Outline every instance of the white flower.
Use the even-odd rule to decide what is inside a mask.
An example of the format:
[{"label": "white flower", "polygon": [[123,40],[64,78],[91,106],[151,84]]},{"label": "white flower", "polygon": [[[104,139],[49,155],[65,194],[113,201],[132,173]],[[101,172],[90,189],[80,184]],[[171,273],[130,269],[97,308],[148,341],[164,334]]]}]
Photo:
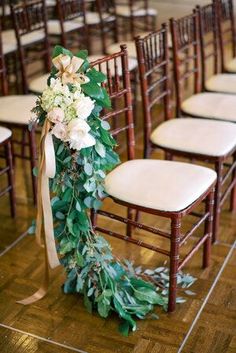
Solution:
[{"label": "white flower", "polygon": [[65,117],[64,111],[60,108],[58,107],[53,108],[52,110],[48,112],[47,117],[51,122],[55,123],[59,123],[63,122],[63,121]]},{"label": "white flower", "polygon": [[80,119],[76,118],[78,119],[73,119],[68,125],[68,139],[70,144],[70,148],[77,150],[82,150],[80,149],[90,147],[94,145],[95,145],[96,142],[94,138],[90,133],[89,135],[90,127],[83,119]]},{"label": "white flower", "polygon": [[53,131],[51,131],[53,135],[54,135],[59,139],[63,141],[66,141],[67,139],[67,130],[65,125],[60,122],[56,124],[55,125],[52,130]]},{"label": "white flower", "polygon": [[86,120],[90,115],[94,108],[94,101],[89,97],[84,96],[82,93],[79,98],[75,101],[74,105],[76,112],[78,118]]}]

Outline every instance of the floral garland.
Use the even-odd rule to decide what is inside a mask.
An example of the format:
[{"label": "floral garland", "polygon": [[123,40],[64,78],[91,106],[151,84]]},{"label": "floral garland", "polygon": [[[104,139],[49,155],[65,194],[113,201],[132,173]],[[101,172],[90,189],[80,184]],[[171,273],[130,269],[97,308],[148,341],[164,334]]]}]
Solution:
[{"label": "floral garland", "polygon": [[[145,280],[137,274],[130,263],[126,262],[122,263],[113,256],[109,243],[101,236],[94,233],[91,225],[88,211],[92,208],[96,210],[102,205],[101,201],[106,195],[104,188],[104,180],[106,173],[114,168],[119,162],[119,158],[114,149],[116,143],[109,131],[109,124],[99,118],[102,109],[111,107],[110,101],[106,91],[100,84],[106,80],[105,74],[89,67],[86,51],[81,51],[75,56],[69,51],[56,45],[53,55],[53,67],[48,82],[48,86],[38,100],[34,111],[37,117],[36,123],[41,126],[49,124],[55,152],[56,170],[55,176],[50,180],[50,190],[54,196],[51,200],[51,205],[53,217],[54,231],[60,262],[65,267],[67,278],[63,288],[65,293],[81,293],[84,297],[84,304],[89,312],[97,311],[101,317],[106,318],[113,311],[118,313],[119,317],[123,319],[120,329],[123,334],[127,335],[130,329],[136,331],[135,317],[142,319],[153,310],[153,305],[158,304],[166,309],[168,301],[167,295],[168,291],[159,294],[155,285]],[[29,232],[34,232],[36,226],[32,226]]]}]

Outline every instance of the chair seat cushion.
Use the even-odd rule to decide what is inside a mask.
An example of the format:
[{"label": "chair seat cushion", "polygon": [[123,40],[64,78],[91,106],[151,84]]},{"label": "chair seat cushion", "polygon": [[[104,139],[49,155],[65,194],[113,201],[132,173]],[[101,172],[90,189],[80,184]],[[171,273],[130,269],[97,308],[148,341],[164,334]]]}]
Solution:
[{"label": "chair seat cushion", "polygon": [[230,61],[226,62],[225,67],[226,71],[234,73],[236,73],[236,58],[231,59]]},{"label": "chair seat cushion", "polygon": [[128,56],[130,57],[137,58],[136,48],[135,46],[135,42],[133,41],[125,41],[123,42],[117,43],[111,44],[113,45],[108,46],[107,51],[108,54],[113,54],[120,51],[120,45],[125,44],[127,46]]},{"label": "chair seat cushion", "polygon": [[31,111],[36,104],[37,97],[34,95],[12,95],[8,96],[0,97],[0,122],[8,123],[11,124],[28,125],[29,122],[33,115]]},{"label": "chair seat cushion", "polygon": [[[58,20],[49,20],[48,23],[48,33],[51,35],[60,35],[61,33],[60,21]],[[65,21],[64,24],[64,32],[68,32],[73,31],[82,27],[84,25],[81,23],[77,22],[73,20],[74,21]]]},{"label": "chair seat cushion", "polygon": [[210,119],[222,120],[227,121],[236,122],[236,95],[230,94],[203,92],[203,93],[196,94],[187,99],[182,103],[181,108],[183,112],[189,115]]},{"label": "chair seat cushion", "polygon": [[183,210],[193,203],[206,192],[216,179],[216,173],[210,169],[186,163],[158,160],[149,160],[134,160],[123,163],[106,176],[105,183],[105,187],[106,191],[110,196],[131,204],[162,211],[171,212],[175,212]]},{"label": "chair seat cushion", "polygon": [[2,143],[7,140],[7,139],[11,137],[12,133],[10,129],[4,127],[0,127],[0,143]]},{"label": "chair seat cushion", "polygon": [[[16,51],[17,49],[17,42],[14,30],[4,30],[6,31],[2,31],[2,39],[3,51],[5,54]],[[45,34],[44,30],[39,29],[41,30],[36,30],[30,33],[26,34],[21,37],[22,45],[25,46],[42,40],[45,38]]]},{"label": "chair seat cushion", "polygon": [[47,81],[50,74],[48,73],[47,73],[43,75],[33,79],[29,82],[29,89],[30,91],[35,93],[38,94],[42,93],[47,87]]},{"label": "chair seat cushion", "polygon": [[11,10],[9,5],[5,5],[4,8],[4,12],[3,9],[3,5],[1,5],[0,8],[0,16],[3,16],[3,12],[5,16],[9,16],[11,14]]},{"label": "chair seat cushion", "polygon": [[[95,25],[100,23],[100,17],[98,12],[94,12],[86,11],[85,15],[86,17],[86,24],[89,25]],[[108,13],[103,13],[103,20],[106,22],[111,22],[115,21],[115,17]]]},{"label": "chair seat cushion", "polygon": [[218,75],[214,75],[208,80],[207,80],[205,85],[207,90],[209,91],[218,92],[229,93],[236,94],[236,75],[234,74],[216,74]]},{"label": "chair seat cushion", "polygon": [[[129,71],[131,71],[137,68],[138,64],[136,59],[131,57],[129,58],[128,59],[128,63]],[[102,55],[92,55],[88,57],[89,62],[92,62],[102,58],[104,55],[100,54]],[[117,61],[117,72],[119,76],[122,76],[122,66],[120,61],[121,60]],[[103,63],[101,66],[101,71],[105,74],[107,73],[106,64],[107,63]],[[115,69],[113,65],[110,65],[111,76],[112,75],[113,77],[115,73]]]},{"label": "chair seat cushion", "polygon": [[[133,16],[138,17],[142,17],[147,15],[150,16],[157,16],[157,10],[152,8],[148,8],[147,10],[144,8],[142,8],[134,7]],[[131,11],[129,6],[127,5],[119,5],[117,6],[116,7],[116,13],[118,16],[127,17],[131,17]]]},{"label": "chair seat cushion", "polygon": [[228,122],[210,120],[206,119],[188,118],[177,118],[165,122],[155,129],[151,135],[151,141],[160,147],[172,149],[174,150],[199,154],[216,157],[225,156],[235,148],[236,144],[236,124]]}]

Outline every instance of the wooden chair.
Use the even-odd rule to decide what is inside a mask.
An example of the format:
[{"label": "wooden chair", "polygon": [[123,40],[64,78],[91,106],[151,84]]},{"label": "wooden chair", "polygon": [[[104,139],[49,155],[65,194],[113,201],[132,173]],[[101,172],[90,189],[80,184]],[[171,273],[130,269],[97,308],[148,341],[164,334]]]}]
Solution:
[{"label": "wooden chair", "polygon": [[[14,153],[15,157],[25,158],[30,160],[31,168],[33,191],[34,202],[36,203],[36,196],[37,192],[36,187],[36,179],[33,173],[33,169],[36,165],[36,148],[35,135],[34,130],[30,131],[28,130],[28,126],[31,115],[31,110],[35,105],[37,97],[33,95],[8,95],[8,86],[7,73],[5,61],[5,57],[3,53],[1,37],[1,25],[0,28],[0,73],[1,91],[3,96],[0,97],[0,119],[1,125],[6,125],[11,128],[15,128],[22,133],[22,138],[20,141],[15,139],[13,140],[13,144],[20,145],[21,149],[21,153]],[[25,154],[25,147],[29,147],[29,158]],[[28,135],[28,141],[26,140]],[[7,147],[8,149],[11,147]]]},{"label": "wooden chair", "polygon": [[115,0],[116,6],[116,13],[118,18],[122,20],[122,25],[124,34],[125,34],[124,30],[127,31],[127,22],[128,24],[128,32],[129,30],[133,39],[138,33],[143,32],[150,32],[156,30],[156,23],[157,11],[149,6],[149,0],[131,0],[123,1]]},{"label": "wooden chair", "polygon": [[[219,33],[217,17],[217,10],[216,3],[212,3],[202,7],[198,6],[197,10],[199,14],[200,39],[201,49],[202,71],[202,77],[203,87],[206,91],[215,92],[220,92],[227,93],[236,94],[236,75],[228,73],[222,73],[221,69],[220,60],[221,60],[220,53]],[[211,72],[213,67],[213,73],[209,76],[209,72]]]},{"label": "wooden chair", "polygon": [[[176,303],[177,277],[178,272],[199,248],[204,243],[203,267],[208,266],[210,257],[213,199],[213,190],[217,173],[209,169],[185,163],[157,160],[136,160],[134,148],[134,133],[131,94],[127,52],[124,45],[120,52],[94,62],[92,66],[100,69],[103,64],[107,67],[107,78],[106,87],[112,101],[119,99],[119,107],[115,104],[112,111],[104,112],[102,119],[109,121],[116,119],[120,125],[113,132],[114,137],[125,132],[125,141],[121,144],[127,148],[128,161],[123,163],[108,174],[105,180],[105,188],[108,195],[118,204],[128,208],[128,218],[102,210],[93,213],[92,220],[95,230],[165,255],[170,258],[170,278],[168,311],[174,311]],[[152,227],[136,222],[132,216],[132,210],[140,211],[169,219],[171,223],[171,232],[163,231],[156,227]],[[132,227],[139,228],[169,240],[170,251],[149,243],[135,239],[131,232]],[[206,210],[198,221],[188,233],[182,235],[181,228],[182,218],[190,214],[195,215],[193,209],[204,200],[206,200]],[[204,234],[184,259],[180,259],[180,248],[202,222],[206,222]],[[99,225],[99,219],[98,215],[102,215],[111,219],[127,224],[127,235],[119,234],[111,228],[107,229]],[[120,59],[122,63],[123,77],[117,74],[111,76],[110,71]]]},{"label": "wooden chair", "polygon": [[[236,73],[236,32],[235,27],[234,8],[232,0],[213,0],[215,5],[217,9],[217,13],[219,32],[220,47],[221,59],[221,64],[222,72]],[[227,50],[230,48],[231,51]],[[230,57],[228,54],[230,52]]]},{"label": "wooden chair", "polygon": [[[144,158],[149,158],[153,150],[159,148],[165,151],[167,158],[171,159],[175,156],[185,157],[196,162],[202,162],[211,163],[217,172],[217,182],[216,186],[213,229],[213,241],[217,241],[220,214],[220,210],[227,195],[234,186],[234,193],[236,189],[236,124],[227,122],[196,118],[186,117],[173,119],[173,112],[171,99],[173,88],[171,74],[170,76],[171,69],[168,46],[168,32],[167,25],[163,25],[162,30],[153,33],[145,37],[136,39],[140,78],[143,108],[144,130]],[[164,122],[155,127],[156,115],[156,106],[162,102],[164,106]],[[223,177],[223,165],[226,164],[231,156],[233,161],[229,168],[229,172]],[[228,190],[224,195],[222,190],[231,175],[233,180],[229,183]],[[235,196],[232,192],[231,201],[231,209],[235,208]]]},{"label": "wooden chair", "polygon": [[12,131],[4,127],[0,127],[0,147],[4,149],[4,154],[2,157],[6,160],[5,165],[4,167],[0,169],[0,176],[7,173],[8,181],[8,185],[4,189],[0,190],[0,196],[7,194],[5,193],[9,193],[10,200],[11,214],[12,217],[15,217],[16,213],[16,205],[15,194],[14,183],[12,153],[12,145],[11,141],[12,135]]},{"label": "wooden chair", "polygon": [[[202,70],[201,64],[202,66],[200,51],[199,18],[199,15],[196,11],[192,14],[181,18],[177,20],[173,19],[170,20],[170,24],[172,36],[173,48],[174,76],[174,80],[176,88],[176,104],[177,116],[181,116],[181,114],[210,119],[236,122],[236,96],[233,94],[227,94],[211,92],[204,92],[202,78],[201,74]],[[186,84],[188,84],[188,90],[185,90]]]},{"label": "wooden chair", "polygon": [[44,61],[44,67],[46,72],[50,71],[51,62],[47,28],[47,18],[45,4],[45,0],[32,0],[28,1],[25,1],[15,5],[11,3],[11,10],[13,19],[17,42],[18,51],[20,60],[20,64],[22,79],[23,92],[28,93],[29,91],[38,92],[37,87],[38,82],[33,79],[29,83],[29,76],[27,72],[29,65],[33,63],[34,67],[37,67],[37,72],[31,73],[33,75],[41,73],[41,67],[39,71],[37,63],[42,60]]},{"label": "wooden chair", "polygon": [[85,20],[85,9],[83,0],[56,0],[56,19],[50,19],[47,24],[48,26],[48,32],[50,36],[56,38],[56,44],[61,44],[65,47],[73,47],[78,49],[78,44],[82,39],[88,44],[88,34],[86,25]]}]

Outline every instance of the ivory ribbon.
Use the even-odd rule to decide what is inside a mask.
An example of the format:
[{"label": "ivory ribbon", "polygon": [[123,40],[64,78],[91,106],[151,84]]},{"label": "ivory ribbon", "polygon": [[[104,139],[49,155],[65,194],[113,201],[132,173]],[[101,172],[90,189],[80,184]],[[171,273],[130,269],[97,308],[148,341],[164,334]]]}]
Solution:
[{"label": "ivory ribbon", "polygon": [[60,54],[52,60],[53,64],[58,70],[57,76],[61,78],[63,84],[66,84],[70,83],[72,84],[77,82],[81,84],[83,84],[89,82],[89,78],[82,73],[77,73],[77,72],[81,66],[83,64],[84,60],[75,56],[71,57],[67,55]]},{"label": "ivory ribbon", "polygon": [[[57,253],[55,241],[54,237],[53,218],[50,199],[49,178],[54,178],[56,171],[56,166],[55,153],[52,135],[50,131],[51,123],[47,120],[46,120],[43,127],[40,146],[41,147],[40,160],[40,164],[38,178],[37,207],[36,232],[36,241],[40,246],[45,248],[45,275],[41,286],[39,290],[31,296],[18,302],[19,304],[28,305],[44,297],[47,292],[49,284],[49,266],[53,269],[60,265]],[[42,225],[44,222],[44,236],[42,240]]]}]

